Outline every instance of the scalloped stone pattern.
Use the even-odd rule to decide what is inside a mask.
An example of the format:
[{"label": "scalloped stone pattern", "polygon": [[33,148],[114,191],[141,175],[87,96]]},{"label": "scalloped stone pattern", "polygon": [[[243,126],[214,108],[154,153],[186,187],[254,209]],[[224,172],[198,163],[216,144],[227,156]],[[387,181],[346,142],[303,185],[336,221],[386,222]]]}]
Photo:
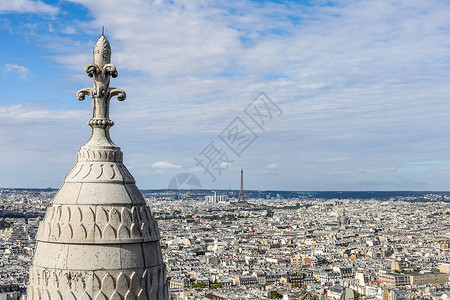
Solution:
[{"label": "scalloped stone pattern", "polygon": [[[122,163],[105,161],[97,161],[93,161],[85,162],[78,162],[74,167],[70,173],[66,177],[65,182],[96,182],[119,183],[130,183],[134,184],[135,182],[133,177],[127,169]],[[91,151],[94,153],[98,152],[98,155],[108,157],[108,152],[103,153],[102,151]]]},{"label": "scalloped stone pattern", "polygon": [[101,271],[103,270],[85,272],[61,270],[35,267],[30,272],[30,288],[27,299],[35,300],[125,300],[168,299],[166,280],[165,268],[161,267],[157,267],[139,270],[115,270]]},{"label": "scalloped stone pattern", "polygon": [[122,152],[115,149],[87,149],[81,148],[79,152],[78,153],[78,161],[93,161],[122,162],[123,158],[123,154]]},{"label": "scalloped stone pattern", "polygon": [[104,244],[121,242],[122,243],[130,243],[154,241],[160,240],[159,230],[156,223],[151,217],[151,213],[148,207],[143,205],[130,207],[125,206],[121,207],[114,206],[62,205],[54,205],[48,209],[45,219],[42,222],[37,234],[37,241],[68,243]]},{"label": "scalloped stone pattern", "polygon": [[88,124],[92,129],[91,139],[79,149],[77,156],[77,162],[66,177],[38,229],[33,263],[30,269],[30,282],[27,289],[27,300],[169,300],[165,266],[162,255],[159,230],[145,199],[135,184],[135,180],[123,163],[123,153],[111,140],[108,129],[115,124],[109,117],[109,107],[111,98],[116,96],[119,101],[125,100],[126,95],[123,90],[109,87],[110,77],[118,77],[116,67],[110,62],[111,48],[103,33],[94,46],[94,63],[88,64],[85,70],[94,80],[94,87],[83,88],[76,93],[78,100],[84,100],[86,95],[91,96],[93,103],[93,115]]}]

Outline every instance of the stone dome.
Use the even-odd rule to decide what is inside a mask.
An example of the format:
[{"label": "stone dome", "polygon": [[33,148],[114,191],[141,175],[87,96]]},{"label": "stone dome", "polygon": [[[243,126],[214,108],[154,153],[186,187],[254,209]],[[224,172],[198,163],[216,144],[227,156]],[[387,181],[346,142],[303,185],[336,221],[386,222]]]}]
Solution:
[{"label": "stone dome", "polygon": [[166,272],[161,253],[159,229],[144,198],[135,184],[135,180],[123,163],[123,153],[112,141],[109,135],[109,128],[114,124],[109,118],[109,104],[111,97],[117,96],[118,100],[124,100],[126,96],[122,90],[108,87],[110,78],[118,75],[115,66],[110,63],[111,48],[108,41],[103,34],[98,40],[94,49],[94,63],[86,65],[86,71],[90,77],[94,77],[94,87],[80,90],[77,94],[78,100],[84,100],[86,94],[93,99],[94,114],[88,124],[92,127],[92,137],[78,152],[76,164],[66,177],[39,227],[33,264],[30,270],[30,280],[27,292],[27,300],[50,299],[48,300],[118,300],[169,299]]}]

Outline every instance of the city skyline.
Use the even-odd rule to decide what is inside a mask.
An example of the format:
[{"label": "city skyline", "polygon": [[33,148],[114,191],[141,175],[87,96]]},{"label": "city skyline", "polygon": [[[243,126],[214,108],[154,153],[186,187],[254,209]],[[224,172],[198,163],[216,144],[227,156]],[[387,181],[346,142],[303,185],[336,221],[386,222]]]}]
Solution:
[{"label": "city skyline", "polygon": [[[197,299],[204,299],[207,294],[227,296],[236,299],[273,299],[269,296],[275,291],[292,300],[307,292],[315,298],[339,299],[344,287],[352,299],[383,299],[386,294],[394,293],[407,298],[447,299],[449,295],[448,279],[450,274],[448,225],[450,221],[450,193],[386,192],[335,193],[337,198],[326,192],[306,193],[269,193],[259,192],[246,194],[247,205],[236,209],[237,193],[211,194],[193,191],[180,192],[178,197],[167,191],[148,191],[142,194],[161,233],[161,248],[167,268],[169,291],[173,299],[185,300],[186,293]],[[19,296],[25,293],[29,266],[43,231],[41,227],[49,217],[57,221],[59,215],[51,212],[62,193],[55,190],[0,189],[2,204],[0,231],[2,273],[0,295]],[[85,287],[77,285],[69,290],[76,292]],[[66,210],[61,208],[61,218],[67,217]],[[70,222],[76,222],[77,214],[72,214]],[[52,238],[63,231],[56,230]],[[46,290],[53,286],[42,284]],[[88,227],[88,219],[82,223]],[[47,218],[42,219],[48,209]],[[108,222],[118,222],[113,218]],[[35,253],[34,257],[44,257]],[[64,259],[56,259],[60,264]]]},{"label": "city skyline", "polygon": [[[124,161],[135,177],[140,189],[167,188],[171,179],[182,173],[195,175],[206,189],[239,189],[239,169],[246,169],[245,188],[254,190],[450,190],[450,144],[448,140],[450,124],[449,49],[449,4],[433,1],[419,1],[404,3],[350,1],[326,3],[287,1],[192,2],[186,1],[61,1],[0,1],[0,35],[5,42],[0,54],[0,62],[3,91],[0,101],[1,140],[0,179],[3,187],[59,187],[64,177],[76,161],[76,150],[89,139],[90,130],[86,123],[92,114],[90,101],[78,102],[74,93],[90,83],[82,67],[91,60],[92,51],[90,47],[100,34],[102,26],[115,51],[113,58],[121,75],[110,84],[123,88],[128,94],[125,106],[112,100],[110,117],[116,124],[111,130],[112,140],[126,153]],[[222,173],[212,180],[195,159],[213,142],[227,156]],[[245,111],[262,93],[280,110],[262,127]],[[246,125],[254,138],[240,150],[231,149],[224,139],[228,128],[237,122]]]}]

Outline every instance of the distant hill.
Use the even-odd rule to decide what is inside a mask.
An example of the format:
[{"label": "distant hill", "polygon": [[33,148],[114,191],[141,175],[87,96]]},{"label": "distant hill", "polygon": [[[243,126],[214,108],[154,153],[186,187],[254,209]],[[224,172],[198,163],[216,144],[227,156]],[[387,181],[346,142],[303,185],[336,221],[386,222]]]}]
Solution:
[{"label": "distant hill", "polygon": [[[384,201],[389,200],[420,201],[441,201],[450,202],[450,192],[434,191],[265,191],[245,190],[246,198],[266,198],[273,199],[280,198],[284,199],[293,198],[300,198],[306,200],[314,200],[321,199],[326,200],[337,199],[335,200],[352,199],[369,200],[371,199]],[[237,198],[239,194],[239,190],[173,190],[162,189],[158,190],[141,190],[142,194],[163,193],[188,193],[193,196],[202,197],[208,195],[212,195],[215,191],[219,195],[226,195]]]},{"label": "distant hill", "polygon": [[[335,200],[351,199],[370,200],[368,199],[382,200],[426,201],[441,201],[450,202],[450,192],[436,191],[272,191],[250,190],[245,190],[246,198],[278,199],[299,198],[305,200],[314,200],[321,199],[326,200],[337,199]],[[164,194],[188,194],[193,200],[200,199],[207,195],[212,195],[215,191],[219,195],[227,195],[231,198],[237,198],[239,194],[239,190],[213,190],[203,189],[199,190],[187,189],[172,190],[168,189],[144,189],[140,191],[145,195]],[[58,189],[22,188],[0,188],[0,190],[11,192],[29,192],[35,194],[46,192],[54,192]]]}]

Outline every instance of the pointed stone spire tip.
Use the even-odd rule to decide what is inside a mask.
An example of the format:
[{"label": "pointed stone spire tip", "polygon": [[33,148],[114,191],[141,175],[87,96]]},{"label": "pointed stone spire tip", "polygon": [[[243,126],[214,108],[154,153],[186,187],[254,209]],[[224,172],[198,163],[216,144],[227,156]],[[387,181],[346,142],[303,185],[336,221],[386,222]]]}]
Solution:
[{"label": "pointed stone spire tip", "polygon": [[111,63],[111,47],[108,40],[104,35],[104,27],[102,27],[102,34],[96,42],[93,51],[93,63],[87,65],[85,70],[89,77],[93,77],[94,86],[82,89],[77,92],[77,99],[84,100],[86,95],[91,96],[93,103],[93,117],[87,124],[93,128],[91,139],[84,147],[92,146],[99,147],[116,148],[109,135],[109,128],[113,126],[114,122],[109,119],[109,107],[111,98],[116,96],[119,101],[125,100],[126,94],[123,90],[109,87],[111,77],[116,78],[118,75],[115,65]]}]

